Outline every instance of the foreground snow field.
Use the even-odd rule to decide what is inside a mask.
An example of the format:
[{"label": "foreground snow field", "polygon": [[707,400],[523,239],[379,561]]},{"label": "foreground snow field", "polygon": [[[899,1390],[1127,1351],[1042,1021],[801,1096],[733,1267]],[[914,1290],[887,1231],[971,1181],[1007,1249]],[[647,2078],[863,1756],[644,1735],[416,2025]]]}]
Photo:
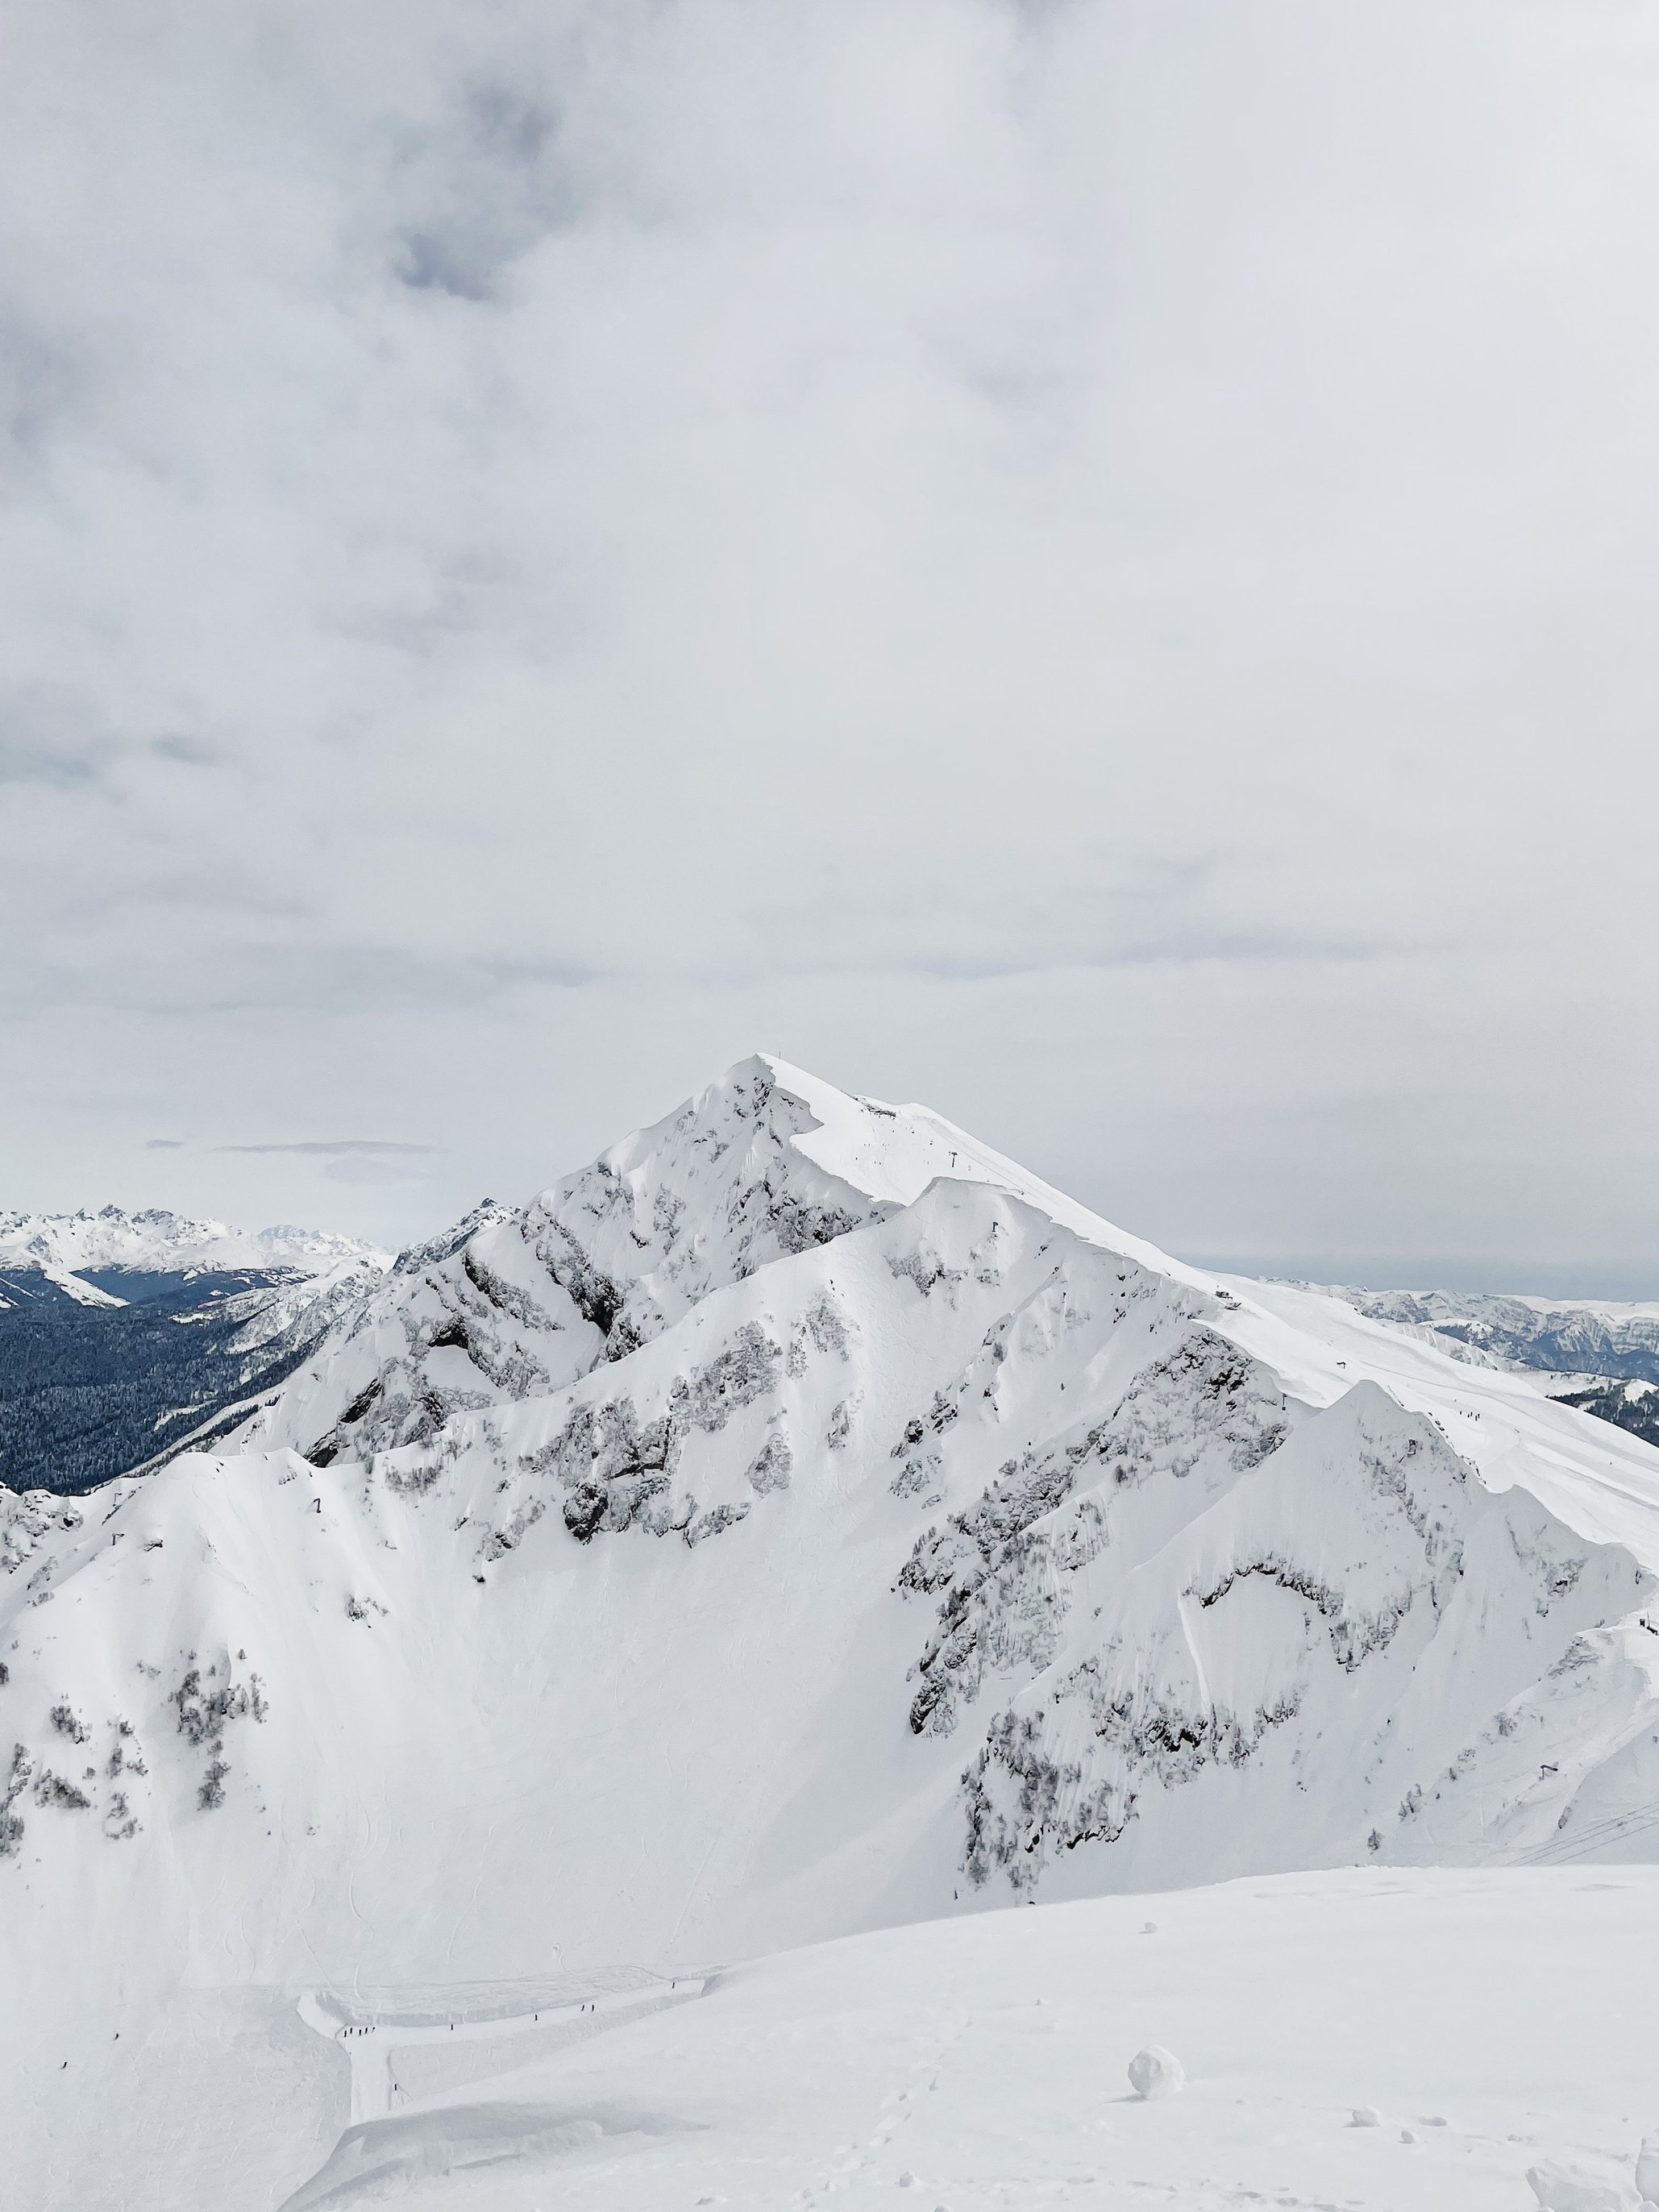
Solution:
[{"label": "foreground snow field", "polygon": [[[398,1263],[228,1443],[76,1499],[0,1492],[0,1990],[11,2193],[27,2207],[272,2203],[307,2182],[356,2123],[318,2204],[439,2188],[450,2138],[556,2161],[560,2203],[766,2202],[842,2181],[1027,2203],[1086,2158],[1102,2191],[1141,2179],[1184,2203],[1496,2204],[1533,2157],[1613,2150],[1650,2122],[1631,2088],[1659,1838],[1659,1452],[1498,1370],[1309,1290],[1215,1279],[1103,1222],[924,1109],[859,1099],[763,1057],[520,1209],[489,1206]],[[901,2171],[856,2161],[924,2063],[943,2069]],[[1116,2106],[1130,2058],[1150,2040],[1173,2049],[1191,2086],[1155,2112]],[[436,2123],[413,2112],[541,2053],[552,2089],[517,2071],[508,2112]],[[709,1971],[831,1938],[945,1921],[714,1981]],[[1329,2142],[1327,2106],[1376,2105],[1390,2124]],[[606,2181],[620,2114],[661,2114]],[[1164,1905],[1025,1909],[1190,1886]],[[1407,2145],[1459,2081],[1462,2117]]]},{"label": "foreground snow field", "polygon": [[[1362,2212],[1526,2212],[1528,2169],[1553,2165],[1630,2207],[1640,2139],[1659,2122],[1659,2022],[1646,1984],[1659,1919],[1659,1872],[1626,1869],[1339,1871],[992,1914],[888,1930],[729,1969],[697,1995],[589,1983],[598,2010],[547,1985],[348,1993],[196,1990],[118,2043],[104,2021],[62,2054],[49,2042],[26,2055],[9,2118],[52,2124],[40,2170],[14,2176],[8,2203],[125,2212],[341,2212],[372,2203],[481,2212],[693,2212],[693,2208],[948,2207],[951,2212],[1175,2206],[1189,2212],[1263,2205]],[[1126,2069],[1149,2040],[1168,2046],[1186,2068],[1186,2089],[1157,2104],[1134,2099]],[[374,2045],[398,2085],[388,2112],[350,2124],[350,2067]]]}]

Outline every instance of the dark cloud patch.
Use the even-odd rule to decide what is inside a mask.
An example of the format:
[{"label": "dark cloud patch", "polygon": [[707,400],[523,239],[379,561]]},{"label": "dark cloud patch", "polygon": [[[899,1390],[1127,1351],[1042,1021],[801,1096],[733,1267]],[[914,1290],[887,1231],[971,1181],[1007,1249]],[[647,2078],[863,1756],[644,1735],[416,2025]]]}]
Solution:
[{"label": "dark cloud patch", "polygon": [[39,784],[62,790],[92,784],[102,772],[107,757],[99,750],[79,751],[64,749],[46,749],[15,739],[0,731],[0,784]]},{"label": "dark cloud patch", "polygon": [[399,281],[413,289],[441,291],[457,298],[478,301],[489,296],[490,259],[478,252],[477,242],[455,231],[419,229],[405,233],[399,241],[395,270]]},{"label": "dark cloud patch", "polygon": [[60,688],[26,685],[0,695],[0,783],[37,784],[67,790],[94,784],[106,774],[118,749],[87,704]]},{"label": "dark cloud patch", "polygon": [[477,304],[496,296],[504,270],[541,238],[570,219],[576,203],[571,178],[557,157],[557,117],[552,103],[502,82],[485,81],[465,88],[440,124],[406,136],[394,163],[392,188],[398,198],[421,211],[393,229],[392,271],[402,285]]},{"label": "dark cloud patch", "polygon": [[157,757],[183,764],[204,767],[212,765],[222,757],[221,749],[206,740],[186,734],[168,734],[151,739],[149,749]]},{"label": "dark cloud patch", "polygon": [[9,471],[24,477],[45,459],[50,439],[83,392],[86,377],[76,352],[22,319],[9,303],[0,300],[0,458]]}]

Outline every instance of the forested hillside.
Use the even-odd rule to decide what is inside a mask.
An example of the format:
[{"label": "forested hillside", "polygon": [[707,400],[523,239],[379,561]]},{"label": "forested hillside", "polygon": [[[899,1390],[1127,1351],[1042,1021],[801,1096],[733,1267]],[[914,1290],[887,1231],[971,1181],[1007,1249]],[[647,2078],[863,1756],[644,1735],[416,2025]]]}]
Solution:
[{"label": "forested hillside", "polygon": [[95,1272],[80,1279],[124,1301],[120,1306],[85,1304],[38,1271],[0,1273],[0,1480],[9,1488],[80,1492],[149,1460],[228,1407],[276,1385],[302,1359],[315,1334],[283,1329],[267,1341],[258,1342],[257,1316],[290,1284],[286,1270],[216,1273]]}]

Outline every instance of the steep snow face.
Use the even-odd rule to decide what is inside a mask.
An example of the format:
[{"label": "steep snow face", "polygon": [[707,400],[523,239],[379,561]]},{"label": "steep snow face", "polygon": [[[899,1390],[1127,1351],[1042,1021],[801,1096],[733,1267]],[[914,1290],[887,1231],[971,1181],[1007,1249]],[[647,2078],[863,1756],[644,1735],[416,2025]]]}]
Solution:
[{"label": "steep snow face", "polygon": [[[1048,1551],[1076,1559],[1072,1634],[993,1724],[971,1774],[969,1873],[982,1881],[1002,1871],[1017,1891],[1032,1891],[1058,1853],[1089,1844],[1064,1884],[1074,1891],[1106,1867],[1146,1880],[1239,1870],[1272,1860],[1508,1858],[1572,1827],[1585,1766],[1626,1746],[1647,1788],[1659,1782],[1659,1753],[1640,1728],[1653,1707],[1656,1642],[1641,1610],[1656,1583],[1624,1547],[1582,1543],[1519,1487],[1494,1496],[1428,1420],[1365,1382],[1246,1469],[1155,1553],[1138,1561],[1090,1540],[1098,1508],[1087,1498],[1045,1533]],[[1202,1784],[1209,1801],[1198,1838],[1180,1797]],[[1580,1810],[1574,1847],[1598,1832]]]},{"label": "steep snow face", "polygon": [[128,1270],[141,1273],[290,1269],[307,1275],[322,1274],[344,1263],[389,1264],[391,1255],[361,1240],[285,1225],[250,1232],[155,1208],[130,1213],[111,1205],[93,1214],[48,1215],[0,1211],[0,1267],[39,1269],[58,1279],[88,1272]]},{"label": "steep snow face", "polygon": [[[73,2012],[143,2007],[182,1977],[295,1988],[696,1966],[849,1929],[1018,1901],[1318,1864],[1657,1856],[1659,1455],[1500,1370],[1470,1367],[1334,1297],[1202,1277],[1055,1198],[920,1109],[873,1107],[766,1060],[752,1061],[520,1212],[491,1206],[400,1265],[262,1415],[260,1448],[187,1457],[76,1502],[0,1493],[0,1715],[15,1750],[0,1787],[0,1876],[28,1899],[5,1925],[17,1972]],[[87,1971],[75,1985],[53,1969],[72,1935]]]}]

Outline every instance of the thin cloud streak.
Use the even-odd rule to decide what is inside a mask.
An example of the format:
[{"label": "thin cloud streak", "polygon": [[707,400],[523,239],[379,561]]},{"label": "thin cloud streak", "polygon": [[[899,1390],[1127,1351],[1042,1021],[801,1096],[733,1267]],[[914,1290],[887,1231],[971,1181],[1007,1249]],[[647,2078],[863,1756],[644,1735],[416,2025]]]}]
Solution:
[{"label": "thin cloud streak", "polygon": [[377,1157],[407,1156],[435,1156],[446,1149],[434,1145],[386,1140],[339,1140],[249,1143],[221,1145],[211,1148],[220,1153],[257,1155],[287,1154],[331,1157],[356,1156]]}]

